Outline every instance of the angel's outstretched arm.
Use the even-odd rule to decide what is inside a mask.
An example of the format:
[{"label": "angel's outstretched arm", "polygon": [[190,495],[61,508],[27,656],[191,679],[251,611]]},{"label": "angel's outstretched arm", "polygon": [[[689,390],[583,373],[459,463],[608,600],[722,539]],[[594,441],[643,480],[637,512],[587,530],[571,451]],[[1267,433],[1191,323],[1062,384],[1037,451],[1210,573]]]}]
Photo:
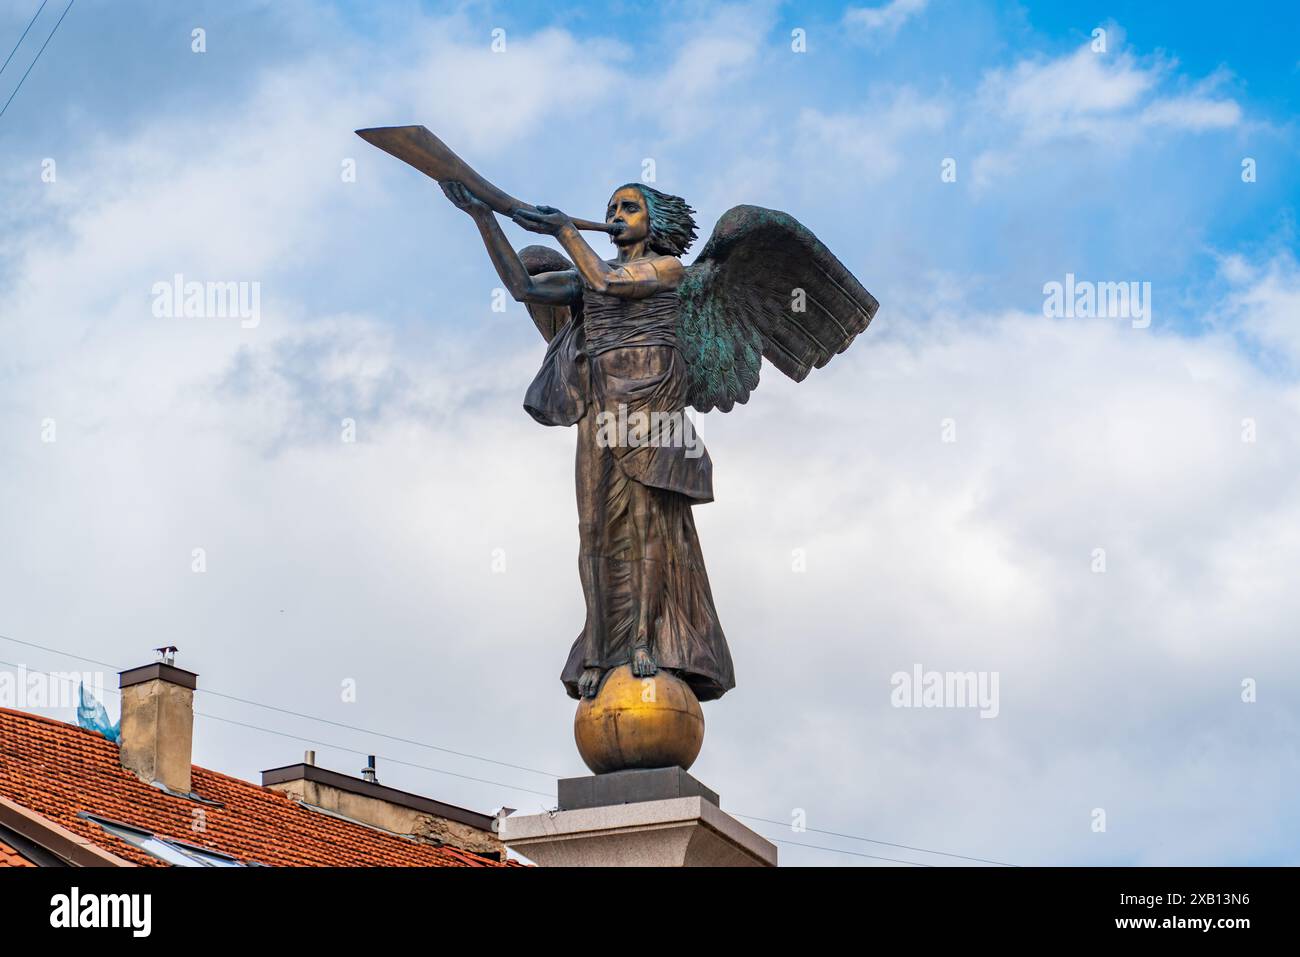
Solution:
[{"label": "angel's outstretched arm", "polygon": [[541,273],[531,276],[502,231],[491,208],[476,198],[459,182],[442,183],[443,191],[456,206],[470,214],[478,227],[490,258],[507,290],[516,301],[552,305],[563,305],[575,302],[581,296],[581,284],[577,273],[572,270]]},{"label": "angel's outstretched arm", "polygon": [[676,288],[684,274],[683,266],[676,257],[662,256],[618,264],[606,263],[588,244],[570,218],[552,207],[539,206],[536,213],[530,210],[515,210],[511,218],[518,224],[531,231],[555,236],[571,258],[584,284],[594,291],[624,298],[645,298],[661,291]]},{"label": "angel's outstretched arm", "polygon": [[584,282],[595,291],[623,298],[635,299],[648,297],[661,291],[676,288],[682,278],[684,270],[680,261],[674,257],[664,256],[613,265],[600,258],[585,240],[571,221],[556,234],[561,246],[568,252]]}]

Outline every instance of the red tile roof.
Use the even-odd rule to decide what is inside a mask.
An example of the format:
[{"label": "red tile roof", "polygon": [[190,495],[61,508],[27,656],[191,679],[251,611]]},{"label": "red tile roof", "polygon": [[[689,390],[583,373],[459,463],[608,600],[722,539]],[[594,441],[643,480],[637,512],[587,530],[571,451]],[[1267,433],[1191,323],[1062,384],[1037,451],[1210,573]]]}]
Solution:
[{"label": "red tile roof", "polygon": [[35,867],[36,865],[24,857],[17,851],[5,842],[0,839],[0,868],[11,867]]},{"label": "red tile roof", "polygon": [[[192,768],[192,791],[219,807],[175,796],[143,782],[119,764],[118,746],[93,732],[63,722],[0,707],[0,796],[48,818],[120,858],[145,866],[168,866],[162,861],[117,838],[79,814],[83,812],[147,831],[157,836],[215,850],[243,861],[275,866],[502,866],[498,862],[453,848],[417,842],[309,808],[273,790],[196,766]],[[0,844],[0,867],[5,865],[5,846]]]}]

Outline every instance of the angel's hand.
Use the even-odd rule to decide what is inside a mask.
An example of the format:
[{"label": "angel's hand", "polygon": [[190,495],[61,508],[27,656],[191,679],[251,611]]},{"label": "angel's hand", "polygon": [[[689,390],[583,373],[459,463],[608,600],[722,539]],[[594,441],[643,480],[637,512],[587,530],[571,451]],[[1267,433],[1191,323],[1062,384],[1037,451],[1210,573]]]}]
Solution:
[{"label": "angel's hand", "polygon": [[514,222],[529,231],[549,235],[555,235],[572,222],[568,216],[559,210],[548,206],[538,206],[531,210],[517,208],[511,212],[511,217]]},{"label": "angel's hand", "polygon": [[491,209],[474,195],[461,183],[457,181],[440,182],[443,192],[456,207],[474,216],[482,216],[490,213]]}]

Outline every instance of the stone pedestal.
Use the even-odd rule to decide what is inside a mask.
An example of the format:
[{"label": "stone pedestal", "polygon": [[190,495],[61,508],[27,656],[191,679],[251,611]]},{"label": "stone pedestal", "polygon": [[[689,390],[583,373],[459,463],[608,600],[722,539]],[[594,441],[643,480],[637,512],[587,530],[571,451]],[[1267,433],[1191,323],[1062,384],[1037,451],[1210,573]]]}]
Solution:
[{"label": "stone pedestal", "polygon": [[689,867],[777,866],[777,847],[720,809],[717,796],[679,768],[630,771],[560,781],[560,809],[550,813],[509,816],[501,820],[499,836],[510,849],[541,866],[634,866]]}]

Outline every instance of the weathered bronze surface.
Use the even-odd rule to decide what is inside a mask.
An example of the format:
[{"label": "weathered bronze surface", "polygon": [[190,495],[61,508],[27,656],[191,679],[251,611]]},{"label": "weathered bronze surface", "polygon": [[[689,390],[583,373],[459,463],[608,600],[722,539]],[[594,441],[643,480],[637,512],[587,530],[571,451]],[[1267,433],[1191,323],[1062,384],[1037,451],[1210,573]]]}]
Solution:
[{"label": "weathered bronze surface", "polygon": [[595,697],[581,699],[575,716],[574,733],[579,753],[592,772],[598,774],[630,769],[673,767],[690,768],[702,746],[705,725],[701,707],[689,686],[666,669],[648,678],[635,677],[628,665],[621,665],[607,672]]},{"label": "weathered bronze surface", "polygon": [[[461,181],[482,201],[499,213],[509,215],[516,209],[536,209],[506,194],[485,180],[429,130],[422,126],[369,128],[355,131],[362,138],[440,182]],[[574,223],[579,229],[611,233],[617,230],[608,224],[576,219]]]},{"label": "weathered bronze surface", "polygon": [[[548,345],[541,368],[526,394],[524,408],[542,425],[577,426],[576,482],[579,525],[579,569],[587,615],[561,674],[564,687],[576,699],[617,693],[615,704],[661,670],[678,677],[700,702],[717,698],[735,686],[731,656],[715,608],[693,519],[692,507],[712,501],[712,463],[684,410],[729,411],[757,387],[763,357],[797,382],[845,349],[873,318],[879,303],[813,234],[785,212],[743,205],[726,212],[692,266],[680,261],[696,237],[692,208],[679,198],[637,182],[621,186],[610,197],[603,224],[573,219],[552,207],[525,204],[488,183],[423,126],[358,130],[363,138],[438,180],[451,202],[471,216],[505,288],[527,308]],[[603,706],[579,711],[577,733],[590,767],[609,771],[665,760],[658,731],[637,738],[637,746],[602,744],[603,725],[590,715],[613,713]],[[506,215],[524,229],[554,237],[567,256],[550,247],[532,246],[516,252],[501,229],[496,214]],[[690,749],[687,734],[662,711],[626,707],[621,711],[680,737],[672,760],[679,764]],[[580,229],[607,230],[618,254],[606,261],[581,238]]]}]

